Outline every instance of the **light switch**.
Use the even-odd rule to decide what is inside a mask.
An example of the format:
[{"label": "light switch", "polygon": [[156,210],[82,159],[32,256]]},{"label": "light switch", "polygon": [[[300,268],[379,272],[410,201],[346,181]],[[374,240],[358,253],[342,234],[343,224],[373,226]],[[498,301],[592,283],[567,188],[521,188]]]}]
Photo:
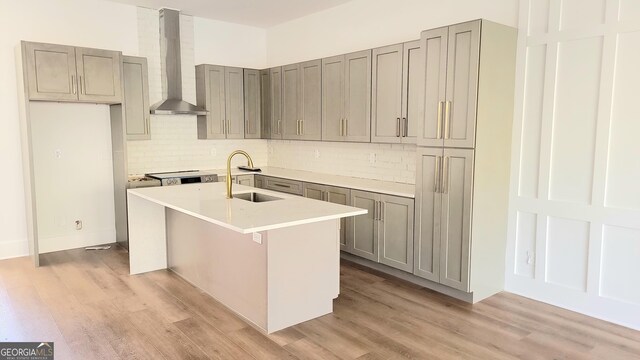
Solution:
[{"label": "light switch", "polygon": [[253,241],[259,244],[262,244],[262,235],[259,233],[257,232],[252,234],[253,238]]}]

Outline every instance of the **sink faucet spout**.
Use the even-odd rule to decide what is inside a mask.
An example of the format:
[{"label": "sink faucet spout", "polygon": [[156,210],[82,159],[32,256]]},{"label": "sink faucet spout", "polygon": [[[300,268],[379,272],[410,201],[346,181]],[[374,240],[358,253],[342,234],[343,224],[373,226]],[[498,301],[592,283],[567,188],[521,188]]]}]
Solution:
[{"label": "sink faucet spout", "polygon": [[253,162],[251,158],[248,153],[242,150],[234,150],[229,156],[227,160],[227,167],[226,182],[227,198],[229,199],[233,198],[232,193],[231,169],[231,160],[235,155],[240,154],[246,157],[248,161],[248,166],[253,168]]}]

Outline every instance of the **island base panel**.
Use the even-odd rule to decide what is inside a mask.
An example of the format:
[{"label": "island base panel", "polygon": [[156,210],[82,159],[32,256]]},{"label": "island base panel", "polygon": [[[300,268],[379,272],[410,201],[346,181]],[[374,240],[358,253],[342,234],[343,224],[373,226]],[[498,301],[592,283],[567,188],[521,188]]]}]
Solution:
[{"label": "island base panel", "polygon": [[137,196],[133,195],[128,195],[128,225],[129,239],[135,239],[129,243],[129,260],[130,274],[138,274],[167,268],[166,228],[165,223],[165,207]]},{"label": "island base panel", "polygon": [[332,300],[337,297],[339,289],[339,220],[329,220],[260,232],[261,243],[253,241],[253,234],[242,234],[177,211],[166,209],[166,223],[168,266],[187,281],[198,287],[266,333],[270,333],[332,312]]}]

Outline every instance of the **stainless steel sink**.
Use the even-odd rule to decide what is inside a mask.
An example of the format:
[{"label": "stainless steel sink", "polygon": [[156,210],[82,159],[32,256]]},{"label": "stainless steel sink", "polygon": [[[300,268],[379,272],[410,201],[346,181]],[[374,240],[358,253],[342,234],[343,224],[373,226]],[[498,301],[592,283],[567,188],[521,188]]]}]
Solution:
[{"label": "stainless steel sink", "polygon": [[281,200],[282,198],[272,196],[260,193],[252,192],[248,192],[250,193],[243,193],[233,194],[233,198],[235,198],[247,201],[259,203],[260,202],[265,202],[277,200]]}]

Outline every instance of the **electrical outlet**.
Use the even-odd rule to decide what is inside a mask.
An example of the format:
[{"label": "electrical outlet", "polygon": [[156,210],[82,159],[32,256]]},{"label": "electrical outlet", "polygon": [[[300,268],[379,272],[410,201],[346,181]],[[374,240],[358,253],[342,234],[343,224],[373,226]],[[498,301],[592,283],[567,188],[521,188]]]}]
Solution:
[{"label": "electrical outlet", "polygon": [[262,235],[260,233],[256,232],[257,233],[253,233],[252,236],[253,241],[259,244],[262,244]]},{"label": "electrical outlet", "polygon": [[56,149],[54,152],[54,154],[55,158],[59,159],[62,158],[63,153],[61,149]]},{"label": "electrical outlet", "polygon": [[375,164],[376,160],[376,154],[374,153],[370,153],[369,158],[370,165],[371,164]]},{"label": "electrical outlet", "polygon": [[316,159],[320,158],[320,153],[318,149],[316,149],[315,152],[315,157]]},{"label": "electrical outlet", "polygon": [[217,151],[216,148],[211,148],[210,151],[210,156],[215,157],[217,155]]},{"label": "electrical outlet", "polygon": [[533,264],[534,260],[534,255],[530,252],[532,251],[526,251],[526,263],[529,265]]},{"label": "electrical outlet", "polygon": [[76,230],[82,230],[83,226],[82,221],[80,220],[76,220],[75,223]]}]

